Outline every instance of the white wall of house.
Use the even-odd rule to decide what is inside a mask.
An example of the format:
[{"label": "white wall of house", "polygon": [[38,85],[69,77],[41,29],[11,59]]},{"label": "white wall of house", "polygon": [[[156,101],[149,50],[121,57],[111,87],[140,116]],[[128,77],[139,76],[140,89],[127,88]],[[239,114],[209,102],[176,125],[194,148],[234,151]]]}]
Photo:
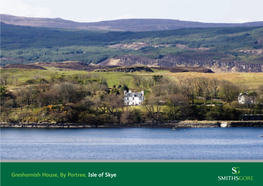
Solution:
[{"label": "white wall of house", "polygon": [[238,103],[241,104],[253,104],[253,102],[252,97],[251,99],[248,95],[248,93],[240,93],[238,97]]},{"label": "white wall of house", "polygon": [[138,92],[133,92],[129,91],[129,92],[124,91],[124,105],[141,105],[144,100],[144,91]]}]

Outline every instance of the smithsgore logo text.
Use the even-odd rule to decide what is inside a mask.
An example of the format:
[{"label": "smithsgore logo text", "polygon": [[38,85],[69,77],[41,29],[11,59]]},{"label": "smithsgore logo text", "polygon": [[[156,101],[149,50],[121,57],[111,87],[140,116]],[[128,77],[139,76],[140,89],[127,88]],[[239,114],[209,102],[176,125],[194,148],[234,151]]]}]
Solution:
[{"label": "smithsgore logo text", "polygon": [[[218,181],[254,181],[254,176],[218,176]],[[240,167],[232,167],[232,174],[240,174]]]}]

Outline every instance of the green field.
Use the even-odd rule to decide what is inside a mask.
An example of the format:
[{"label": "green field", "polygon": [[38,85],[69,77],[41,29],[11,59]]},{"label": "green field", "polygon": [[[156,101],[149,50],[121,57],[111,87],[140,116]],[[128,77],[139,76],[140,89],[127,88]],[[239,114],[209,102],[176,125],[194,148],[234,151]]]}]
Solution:
[{"label": "green field", "polygon": [[17,77],[19,82],[19,84],[21,84],[25,83],[28,79],[44,78],[48,80],[52,77],[58,77],[63,75],[66,76],[71,76],[79,74],[97,74],[102,76],[107,79],[107,83],[109,87],[113,87],[113,84],[117,86],[121,84],[119,80],[124,80],[128,82],[127,86],[134,89],[136,88],[133,83],[133,77],[138,75],[141,76],[145,77],[152,78],[153,75],[167,75],[168,77],[169,71],[152,69],[155,71],[150,73],[142,72],[127,73],[121,72],[90,72],[84,71],[68,70],[64,70],[62,71],[57,68],[53,67],[44,67],[48,70],[21,69],[1,69],[1,74],[9,74],[10,77]]}]

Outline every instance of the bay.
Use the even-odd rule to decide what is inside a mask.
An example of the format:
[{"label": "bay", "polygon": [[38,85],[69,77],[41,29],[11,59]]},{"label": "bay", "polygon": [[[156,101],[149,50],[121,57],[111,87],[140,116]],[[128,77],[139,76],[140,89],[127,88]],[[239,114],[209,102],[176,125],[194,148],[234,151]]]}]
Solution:
[{"label": "bay", "polygon": [[1,159],[4,160],[236,160],[252,160],[263,159],[263,137],[258,137],[263,134],[263,128],[245,127],[239,128],[188,128],[177,131],[171,131],[170,129],[160,128],[102,128],[98,129],[94,128],[86,129],[45,129],[23,128],[1,128]]}]

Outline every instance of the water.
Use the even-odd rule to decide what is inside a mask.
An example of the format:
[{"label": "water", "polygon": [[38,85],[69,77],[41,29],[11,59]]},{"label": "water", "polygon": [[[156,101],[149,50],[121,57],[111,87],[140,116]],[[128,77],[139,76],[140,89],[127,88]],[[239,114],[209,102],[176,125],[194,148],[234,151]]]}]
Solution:
[{"label": "water", "polygon": [[252,159],[263,159],[263,137],[258,137],[263,134],[263,128],[250,128],[204,128],[182,129],[178,131],[172,131],[168,129],[137,128],[105,129],[47,129],[5,128],[1,129],[1,159],[6,160],[83,160],[87,159],[127,160],[181,160],[185,159],[200,160],[220,160],[243,159],[247,160]]}]

